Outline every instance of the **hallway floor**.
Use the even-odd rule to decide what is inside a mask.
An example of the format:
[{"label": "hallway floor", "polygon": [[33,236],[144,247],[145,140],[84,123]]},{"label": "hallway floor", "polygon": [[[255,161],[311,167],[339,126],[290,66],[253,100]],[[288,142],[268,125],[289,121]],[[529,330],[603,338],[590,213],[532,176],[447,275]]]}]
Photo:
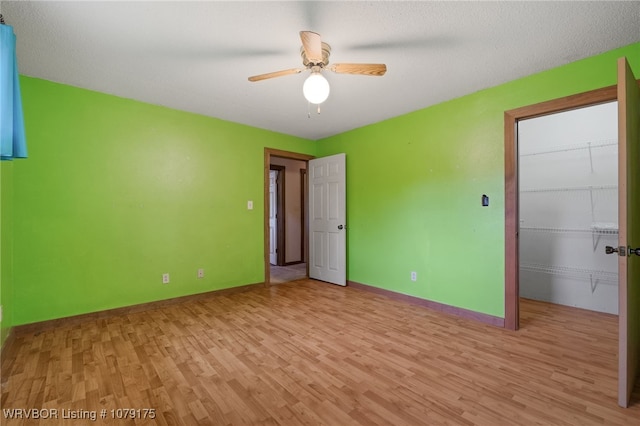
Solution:
[{"label": "hallway floor", "polygon": [[270,265],[270,282],[273,284],[278,284],[302,279],[307,278],[306,263],[301,263],[293,265],[285,266],[280,266]]}]

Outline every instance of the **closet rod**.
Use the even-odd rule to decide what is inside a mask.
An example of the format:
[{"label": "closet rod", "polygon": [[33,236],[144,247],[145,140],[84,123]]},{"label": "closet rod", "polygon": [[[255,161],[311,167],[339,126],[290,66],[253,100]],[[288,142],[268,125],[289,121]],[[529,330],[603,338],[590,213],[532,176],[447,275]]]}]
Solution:
[{"label": "closet rod", "polygon": [[600,148],[604,147],[617,146],[618,144],[617,140],[612,139],[596,143],[591,142],[584,144],[569,146],[565,146],[567,147],[543,151],[539,151],[527,153],[523,153],[519,154],[520,157],[524,157],[531,156],[554,153],[574,151],[580,150],[584,150],[592,148]]},{"label": "closet rod", "polygon": [[616,185],[592,185],[590,186],[583,186],[565,187],[543,188],[539,188],[521,189],[520,192],[523,193],[546,192],[565,192],[580,191],[603,190],[615,190],[619,187]]},{"label": "closet rod", "polygon": [[582,229],[578,228],[569,228],[537,227],[533,227],[521,226],[520,230],[549,233],[557,233],[580,234],[590,234],[614,235],[618,235],[618,229],[606,228],[608,229],[592,227],[594,228],[586,228]]}]

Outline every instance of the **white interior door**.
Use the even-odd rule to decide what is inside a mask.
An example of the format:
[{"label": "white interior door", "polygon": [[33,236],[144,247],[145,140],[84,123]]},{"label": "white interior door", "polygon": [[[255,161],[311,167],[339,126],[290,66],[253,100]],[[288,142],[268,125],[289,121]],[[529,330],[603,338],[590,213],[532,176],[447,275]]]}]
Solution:
[{"label": "white interior door", "polygon": [[311,160],[308,167],[309,197],[309,277],[320,280],[344,286],[346,285],[346,192],[345,153]]},{"label": "white interior door", "polygon": [[270,264],[277,265],[277,203],[276,205],[277,197],[277,170],[270,170],[269,178],[269,248]]}]

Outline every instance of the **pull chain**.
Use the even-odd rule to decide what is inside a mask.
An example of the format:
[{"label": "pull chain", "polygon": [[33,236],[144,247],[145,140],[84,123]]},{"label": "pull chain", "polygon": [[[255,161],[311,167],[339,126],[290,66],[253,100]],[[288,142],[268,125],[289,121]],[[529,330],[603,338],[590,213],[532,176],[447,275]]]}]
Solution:
[{"label": "pull chain", "polygon": [[[309,119],[311,118],[310,110],[310,106],[311,104],[312,103],[308,102],[308,110],[307,114]],[[320,114],[321,112],[320,108],[320,104],[317,104],[317,114]]]}]

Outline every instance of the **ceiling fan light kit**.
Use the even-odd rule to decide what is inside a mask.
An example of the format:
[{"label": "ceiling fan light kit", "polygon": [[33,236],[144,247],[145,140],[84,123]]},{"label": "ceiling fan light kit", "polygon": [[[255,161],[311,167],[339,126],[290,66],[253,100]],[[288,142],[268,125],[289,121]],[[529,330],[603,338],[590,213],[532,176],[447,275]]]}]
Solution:
[{"label": "ceiling fan light kit", "polygon": [[303,94],[308,102],[319,105],[324,102],[328,98],[330,91],[329,83],[320,72],[325,68],[337,73],[377,76],[381,76],[385,74],[386,70],[386,64],[362,64],[346,63],[336,64],[329,68],[326,68],[329,63],[329,58],[331,51],[331,47],[326,43],[322,42],[319,34],[309,31],[301,31],[300,36],[302,43],[301,52],[302,62],[306,69],[300,69],[296,68],[268,73],[254,76],[248,78],[249,81],[254,82],[287,75],[299,73],[306,70],[310,70],[311,74],[305,81],[303,85]]},{"label": "ceiling fan light kit", "polygon": [[303,85],[303,94],[307,101],[313,104],[321,104],[328,98],[330,91],[330,87],[326,78],[319,72],[312,72],[310,76],[305,81]]}]

